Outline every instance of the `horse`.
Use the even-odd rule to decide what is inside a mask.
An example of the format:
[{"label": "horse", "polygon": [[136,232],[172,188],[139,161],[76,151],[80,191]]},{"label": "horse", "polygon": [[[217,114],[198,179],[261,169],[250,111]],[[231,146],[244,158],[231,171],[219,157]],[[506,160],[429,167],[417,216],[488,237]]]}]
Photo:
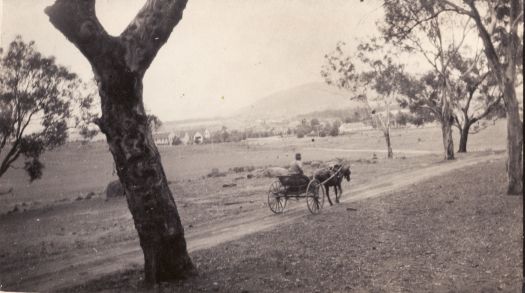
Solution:
[{"label": "horse", "polygon": [[320,182],[325,182],[324,185],[326,192],[327,197],[329,202],[332,207],[333,204],[329,195],[329,187],[334,186],[336,198],[335,199],[336,203],[339,203],[339,198],[342,193],[342,189],[341,184],[344,177],[348,181],[350,181],[350,177],[351,173],[349,166],[335,164],[332,168],[328,168],[317,170],[314,175],[314,178]]}]

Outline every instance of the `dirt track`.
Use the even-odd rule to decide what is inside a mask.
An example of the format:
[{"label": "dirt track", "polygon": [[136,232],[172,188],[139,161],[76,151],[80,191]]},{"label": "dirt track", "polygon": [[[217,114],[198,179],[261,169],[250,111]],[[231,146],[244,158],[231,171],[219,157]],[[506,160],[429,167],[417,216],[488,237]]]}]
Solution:
[{"label": "dirt track", "polygon": [[[142,265],[142,253],[137,241],[127,241],[120,244],[117,248],[98,253],[95,257],[80,256],[48,264],[39,271],[34,272],[31,278],[16,290],[29,290],[50,291],[79,284],[98,278],[103,275],[135,265]],[[244,236],[261,231],[273,229],[280,225],[285,224],[307,215],[306,204],[302,201],[286,210],[284,214],[276,216],[266,209],[255,212],[248,217],[234,217],[210,224],[194,227],[186,236],[190,252],[212,247],[222,243],[238,239]],[[342,202],[350,202],[383,195],[396,190],[401,190],[421,181],[444,174],[450,171],[483,162],[502,158],[504,154],[493,154],[482,157],[469,157],[450,162],[445,162],[428,166],[418,170],[410,171],[384,177],[378,182],[359,185],[351,185],[351,190],[347,189],[342,198]],[[13,279],[18,272],[11,272]],[[11,278],[7,276],[7,281]]]}]

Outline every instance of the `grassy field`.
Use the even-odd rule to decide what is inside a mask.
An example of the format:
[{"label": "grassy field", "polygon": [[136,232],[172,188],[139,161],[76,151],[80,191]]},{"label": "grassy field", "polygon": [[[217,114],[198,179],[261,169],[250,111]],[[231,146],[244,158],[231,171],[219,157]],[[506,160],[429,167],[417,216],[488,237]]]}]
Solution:
[{"label": "grassy field", "polygon": [[[209,145],[198,145],[167,147],[163,146],[159,147],[167,176],[169,181],[196,179],[206,175],[214,168],[224,171],[234,167],[247,166],[261,167],[270,165],[281,166],[289,164],[295,152],[301,152],[305,161],[318,160],[327,161],[337,157],[351,160],[371,159],[374,152],[380,158],[384,157],[385,144],[381,132],[369,131],[345,136],[317,138],[313,142],[310,137],[300,139],[293,137],[280,138],[276,137],[243,141],[239,143],[229,143]],[[13,169],[0,179],[1,189],[14,188],[14,193],[0,196],[0,214],[13,209],[16,204],[21,209],[37,208],[59,202],[71,201],[92,192],[100,196],[109,182],[117,179],[113,169],[113,160],[104,141],[93,145],[69,144],[56,150],[44,154],[43,159],[45,166],[43,179],[30,183],[23,170]],[[422,128],[420,129],[393,129],[392,134],[392,142],[395,156],[399,158],[416,156],[429,153],[441,154],[443,146],[439,140],[442,131],[438,128]],[[496,125],[476,135],[472,135],[469,142],[469,149],[475,151],[505,148],[505,121],[499,121]],[[458,141],[456,130],[454,140]]]},{"label": "grassy field", "polygon": [[[412,188],[377,198],[341,204],[324,212],[322,216],[314,217],[306,215],[291,225],[284,225],[280,229],[256,234],[214,248],[193,253],[192,257],[201,275],[183,283],[163,284],[158,288],[165,292],[416,292],[520,292],[522,284],[522,234],[523,206],[522,197],[504,196],[504,161],[482,163],[467,170],[458,170],[422,183]],[[68,292],[141,292],[142,269],[137,268],[107,276],[96,281],[66,290]]]},{"label": "grassy field", "polygon": [[[138,247],[137,236],[126,202],[123,198],[107,201],[100,196],[85,200],[67,200],[36,207],[30,207],[25,211],[0,215],[0,230],[3,236],[0,240],[0,274],[10,271],[21,271],[17,281],[11,279],[7,284],[11,285],[21,283],[34,272],[47,267],[47,264],[81,255],[96,255],[130,241]],[[247,172],[237,173],[231,172],[223,177],[211,178],[185,179],[174,181],[169,185],[176,197],[182,222],[187,232],[191,233],[195,229],[205,227],[211,223],[233,219],[241,219],[256,212],[270,214],[266,201],[267,188],[275,178],[259,178],[247,179]],[[375,164],[370,160],[356,161],[352,163],[352,186],[360,186],[374,181],[379,177],[404,171],[413,170],[441,162],[441,155],[425,155],[403,159],[399,158],[394,160],[378,159]],[[290,202],[290,206],[300,205],[307,214],[305,202]],[[222,188],[223,184],[237,184],[232,188]],[[306,173],[314,172],[310,166],[306,166]],[[347,182],[343,188],[348,188]]]},{"label": "grassy field", "polygon": [[[29,184],[24,174],[16,169],[0,180],[3,185],[14,187],[14,193],[1,196],[0,230],[3,236],[0,240],[0,284],[9,289],[20,289],[34,276],[52,271],[77,267],[77,259],[94,259],[127,249],[138,249],[138,240],[125,199],[104,200],[103,192],[107,183],[117,178],[112,171],[112,159],[103,143],[89,145],[71,144],[45,155],[46,170],[42,180]],[[232,167],[249,166],[256,168],[287,165],[295,152],[301,152],[305,161],[327,161],[342,157],[351,163],[353,181],[342,188],[362,188],[370,184],[376,184],[383,178],[442,164],[441,143],[436,137],[440,137],[440,129],[436,128],[398,129],[392,132],[395,160],[385,159],[383,137],[377,132],[367,132],[346,136],[315,139],[281,138],[268,138],[228,144],[160,147],[163,162],[187,234],[191,237],[219,222],[241,221],[255,214],[266,215],[270,213],[266,203],[266,191],[273,178],[247,178],[248,172],[227,172],[225,177],[211,178],[205,177],[213,167],[225,172]],[[493,172],[497,179],[492,181],[480,176],[481,171],[461,173],[466,181],[469,177],[478,178],[469,181],[456,193],[451,189],[444,190],[448,196],[472,195],[484,191],[498,193],[504,188],[504,171],[499,161]],[[458,156],[460,159],[484,156],[504,147],[504,122],[470,138],[470,148],[481,152]],[[299,207],[302,215],[308,213],[304,202],[290,202],[291,207]],[[338,216],[318,222],[331,227]],[[203,258],[194,253],[197,263],[202,268]],[[425,192],[424,188],[410,190],[410,194]],[[284,243],[296,240],[299,236],[292,233],[293,239],[284,239]],[[90,191],[96,195],[88,200],[84,198]],[[332,217],[332,210],[336,211],[341,208],[328,209],[327,217]],[[313,173],[313,168],[307,164],[306,173]],[[76,277],[83,279],[89,277],[82,272]],[[372,230],[378,222],[372,221],[368,228]],[[366,225],[366,215],[362,215],[361,223]],[[234,188],[224,188],[223,184],[233,184]],[[15,205],[19,211],[10,213]],[[202,271],[209,273],[211,265]],[[256,260],[248,257],[247,264]],[[371,160],[375,152],[378,160]],[[413,206],[414,210],[427,207]],[[201,288],[190,284],[194,290]],[[476,180],[483,180],[479,187]],[[364,242],[355,245],[367,246]],[[230,287],[235,291],[242,288]]]}]

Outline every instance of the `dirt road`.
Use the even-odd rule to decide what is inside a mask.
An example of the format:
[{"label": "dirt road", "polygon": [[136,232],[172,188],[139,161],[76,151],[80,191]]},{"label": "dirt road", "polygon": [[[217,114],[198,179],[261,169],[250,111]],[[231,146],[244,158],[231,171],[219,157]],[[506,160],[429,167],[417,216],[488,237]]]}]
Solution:
[{"label": "dirt road", "polygon": [[[14,288],[7,287],[12,290],[41,291],[51,291],[96,279],[106,274],[134,266],[142,266],[143,256],[137,241],[128,241],[120,243],[117,248],[107,250],[96,254],[96,256],[80,256],[49,263],[33,273],[30,279],[24,281],[21,286]],[[322,213],[316,216],[309,215],[304,202],[293,203],[282,215],[274,215],[267,209],[261,209],[254,212],[248,217],[231,217],[218,222],[194,227],[186,235],[189,252],[210,248],[222,243],[235,240],[247,235],[265,230],[270,230],[295,220],[301,217],[323,217]],[[342,196],[342,202],[351,202],[384,195],[396,190],[402,190],[420,182],[446,173],[453,170],[462,168],[483,162],[502,159],[505,154],[493,154],[485,156],[477,156],[461,158],[455,161],[438,163],[416,170],[400,173],[379,178],[372,183],[357,185],[351,185]],[[10,276],[2,276],[8,285],[19,273],[10,271]],[[325,208],[329,208],[325,202]]]}]

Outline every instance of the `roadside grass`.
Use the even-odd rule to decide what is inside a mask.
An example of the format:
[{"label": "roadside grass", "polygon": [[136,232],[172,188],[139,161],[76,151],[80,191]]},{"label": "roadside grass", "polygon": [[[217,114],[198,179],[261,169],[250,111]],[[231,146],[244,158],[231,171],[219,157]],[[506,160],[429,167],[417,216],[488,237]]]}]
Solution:
[{"label": "roadside grass", "polygon": [[[78,201],[74,198],[48,204],[42,203],[30,206],[19,205],[20,210],[15,213],[0,215],[0,230],[3,236],[0,240],[0,274],[10,272],[19,272],[16,283],[12,283],[12,278],[2,278],[4,285],[16,286],[23,283],[25,279],[31,278],[32,272],[53,263],[76,255],[95,256],[126,242],[138,242],[131,215],[124,197],[106,201],[99,196],[90,199]],[[171,181],[170,187],[175,197],[182,222],[187,232],[218,220],[227,220],[233,218],[241,218],[254,212],[271,213],[267,206],[267,191],[270,184],[275,178],[236,178],[249,172],[237,173],[232,171],[223,177],[211,177],[201,176],[195,179],[183,179]],[[440,156],[433,155],[422,156],[390,160],[380,159],[374,164],[364,162],[350,161],[353,174],[351,183],[343,182],[343,189],[354,188],[373,181],[381,176],[419,168],[442,161]],[[316,168],[306,165],[306,173],[310,174]],[[236,187],[224,188],[223,185],[235,182]],[[308,213],[302,201],[290,205],[298,204]],[[469,154],[470,157],[484,154]]]},{"label": "roadside grass", "polygon": [[[201,275],[184,282],[162,284],[154,290],[166,292],[433,292],[519,292],[522,284],[522,258],[523,204],[522,197],[505,196],[505,165],[503,159],[455,171],[400,191],[380,197],[351,203],[345,203],[324,210],[320,215],[314,216],[306,214],[296,222],[268,232],[258,233],[209,249],[195,252],[191,255]],[[65,290],[67,292],[124,292],[149,291],[141,287],[142,268],[136,268],[107,276],[95,281]]]}]

